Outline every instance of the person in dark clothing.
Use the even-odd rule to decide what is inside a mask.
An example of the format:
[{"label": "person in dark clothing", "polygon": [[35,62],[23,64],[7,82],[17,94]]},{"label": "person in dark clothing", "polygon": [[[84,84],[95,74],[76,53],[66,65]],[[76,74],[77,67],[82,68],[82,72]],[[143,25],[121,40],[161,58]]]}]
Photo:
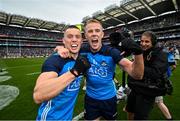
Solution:
[{"label": "person in dark clothing", "polygon": [[161,96],[165,94],[163,86],[163,79],[168,67],[167,54],[161,49],[164,49],[156,46],[157,41],[156,36],[153,32],[149,31],[147,31],[142,34],[140,44],[143,51],[144,63],[144,75],[142,80],[136,80],[129,76],[128,77],[128,85],[131,89],[131,91],[128,97],[127,104],[125,108],[128,114],[128,119],[133,120],[147,120],[149,114],[153,107],[155,101],[155,97],[157,96]]}]

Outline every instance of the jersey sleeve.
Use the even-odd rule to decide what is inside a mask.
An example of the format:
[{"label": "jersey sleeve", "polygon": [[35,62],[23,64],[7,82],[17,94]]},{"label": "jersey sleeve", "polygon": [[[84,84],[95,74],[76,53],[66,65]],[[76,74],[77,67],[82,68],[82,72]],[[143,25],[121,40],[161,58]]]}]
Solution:
[{"label": "jersey sleeve", "polygon": [[62,58],[58,55],[51,55],[51,56],[47,58],[47,59],[43,64],[41,72],[48,72],[53,71],[57,73],[59,73],[62,68],[64,63],[62,62],[64,62]]},{"label": "jersey sleeve", "polygon": [[110,51],[110,53],[112,57],[116,64],[124,57],[121,55],[121,53],[118,49],[114,48],[111,48]]}]

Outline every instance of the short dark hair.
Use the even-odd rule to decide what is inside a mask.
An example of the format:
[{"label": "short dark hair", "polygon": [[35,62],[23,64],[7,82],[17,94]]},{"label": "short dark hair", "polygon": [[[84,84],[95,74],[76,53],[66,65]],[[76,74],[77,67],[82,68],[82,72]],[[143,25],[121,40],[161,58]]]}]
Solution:
[{"label": "short dark hair", "polygon": [[64,31],[64,35],[65,37],[65,32],[69,29],[78,29],[80,32],[80,30],[77,26],[73,25],[70,25],[67,27],[66,28]]},{"label": "short dark hair", "polygon": [[73,25],[69,25],[64,31],[65,33],[67,29],[75,28],[76,29],[80,30],[77,26]]},{"label": "short dark hair", "polygon": [[152,45],[156,45],[157,41],[157,38],[154,32],[150,31],[146,31],[141,35],[143,36],[147,36],[151,38]]}]

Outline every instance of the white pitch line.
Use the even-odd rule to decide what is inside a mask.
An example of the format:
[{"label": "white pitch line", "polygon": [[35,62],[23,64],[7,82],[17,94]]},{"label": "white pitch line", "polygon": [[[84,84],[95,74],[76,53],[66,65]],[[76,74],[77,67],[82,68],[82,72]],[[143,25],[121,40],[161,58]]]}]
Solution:
[{"label": "white pitch line", "polygon": [[39,72],[32,72],[34,73],[29,73],[25,75],[31,76],[29,75],[36,75],[41,73]]},{"label": "white pitch line", "polygon": [[73,118],[73,121],[77,121],[84,117],[84,111],[82,112]]},{"label": "white pitch line", "polygon": [[2,71],[4,72],[0,72],[0,76],[2,76],[8,73],[8,71]]},{"label": "white pitch line", "polygon": [[26,67],[39,66],[41,64],[37,64],[33,65],[29,65],[17,66],[11,67],[7,67],[7,69],[19,68]]},{"label": "white pitch line", "polygon": [[19,94],[20,91],[17,87],[8,85],[0,85],[0,96],[1,94],[0,99],[0,110],[1,110],[7,106],[10,105],[11,102],[14,101]]},{"label": "white pitch line", "polygon": [[6,81],[12,78],[11,76],[0,76],[0,82]]}]

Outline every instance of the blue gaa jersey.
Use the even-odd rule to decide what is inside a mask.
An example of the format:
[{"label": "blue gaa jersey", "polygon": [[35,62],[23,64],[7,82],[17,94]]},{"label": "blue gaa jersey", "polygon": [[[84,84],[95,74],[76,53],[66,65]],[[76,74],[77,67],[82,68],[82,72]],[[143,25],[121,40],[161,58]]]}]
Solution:
[{"label": "blue gaa jersey", "polygon": [[169,52],[168,55],[168,62],[175,62],[175,58],[173,53],[171,52]]},{"label": "blue gaa jersey", "polygon": [[[48,101],[43,102],[40,107],[38,113],[37,120],[42,120],[40,121],[47,120],[72,120],[73,113],[74,107],[75,102],[79,91],[81,78],[82,76],[77,78],[61,92],[55,97]],[[42,72],[48,72],[53,71],[59,74],[57,75],[59,76],[68,71],[74,66],[75,62],[73,59],[63,59],[58,55],[54,55],[56,54],[52,55],[47,59],[43,65],[42,70]]]},{"label": "blue gaa jersey", "polygon": [[99,52],[94,53],[90,51],[89,46],[83,47],[81,51],[81,55],[86,54],[87,57],[91,65],[91,67],[92,68],[88,69],[86,79],[87,80],[86,93],[89,97],[91,97],[95,99],[104,100],[109,99],[115,96],[116,94],[116,89],[115,84],[113,80],[113,78],[115,71],[116,63],[118,63],[122,58],[120,54],[120,51],[114,48],[107,46],[103,45],[100,50]]}]

